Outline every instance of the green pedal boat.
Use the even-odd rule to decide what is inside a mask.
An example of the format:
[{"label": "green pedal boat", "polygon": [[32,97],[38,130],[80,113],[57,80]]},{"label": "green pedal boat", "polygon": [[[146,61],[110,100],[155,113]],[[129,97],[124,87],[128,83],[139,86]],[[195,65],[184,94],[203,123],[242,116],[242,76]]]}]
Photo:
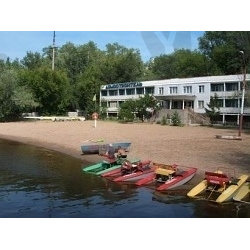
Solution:
[{"label": "green pedal boat", "polygon": [[[113,160],[107,159],[89,166],[85,167],[82,168],[83,172],[88,173],[90,173],[96,175],[100,175],[104,173],[109,171],[114,170],[121,167],[122,164],[126,158],[117,158]],[[137,159],[133,159],[129,162],[136,163],[140,161],[141,160]]]}]

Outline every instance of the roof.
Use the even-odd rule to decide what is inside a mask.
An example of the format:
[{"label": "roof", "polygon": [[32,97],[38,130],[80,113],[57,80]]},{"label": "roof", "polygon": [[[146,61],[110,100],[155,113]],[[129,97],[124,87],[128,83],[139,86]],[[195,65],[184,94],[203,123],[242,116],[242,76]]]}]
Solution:
[{"label": "roof", "polygon": [[[236,75],[231,75],[211,76],[196,77],[190,78],[178,78],[168,79],[158,80],[146,81],[142,81],[143,87],[152,86],[162,85],[169,84],[169,85],[174,84],[174,85],[179,84],[193,84],[198,83],[196,84],[203,83],[211,83],[228,82],[243,81],[243,74],[240,74]],[[246,81],[250,81],[250,74],[246,74]],[[111,85],[109,84],[105,85],[103,85],[101,89],[105,89],[106,86]],[[118,85],[122,83],[117,83]]]},{"label": "roof", "polygon": [[[237,75],[232,75],[212,76],[197,77],[191,78],[182,78],[166,79],[162,80],[146,81],[142,82],[144,87],[146,85],[150,86],[154,85],[177,84],[184,84],[191,83],[189,84],[200,83],[210,83],[225,82],[233,81],[231,82],[239,81],[243,81],[243,75],[241,74]],[[246,80],[249,81],[250,81],[250,74],[247,74],[246,76]]]}]

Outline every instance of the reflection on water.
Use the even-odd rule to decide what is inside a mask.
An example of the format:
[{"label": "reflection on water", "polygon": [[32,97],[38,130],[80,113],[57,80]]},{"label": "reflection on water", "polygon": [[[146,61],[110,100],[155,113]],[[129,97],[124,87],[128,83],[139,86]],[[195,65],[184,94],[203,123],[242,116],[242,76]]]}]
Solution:
[{"label": "reflection on water", "polygon": [[6,140],[0,140],[0,217],[13,218],[47,218],[51,217],[70,218],[206,218],[210,217],[217,218],[233,218],[240,217],[245,218],[250,216],[248,204],[238,203],[233,202],[223,205],[214,204],[203,200],[191,199],[186,196],[187,190],[183,188],[169,192],[156,192],[153,188],[147,187],[137,187],[127,184],[120,185],[98,176],[82,172],[82,161],[56,152],[19,143]]}]

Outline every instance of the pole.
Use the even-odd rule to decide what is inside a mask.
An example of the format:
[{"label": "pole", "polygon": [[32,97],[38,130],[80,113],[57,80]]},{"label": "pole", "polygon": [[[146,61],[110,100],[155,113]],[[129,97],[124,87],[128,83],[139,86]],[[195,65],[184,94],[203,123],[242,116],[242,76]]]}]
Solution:
[{"label": "pole", "polygon": [[54,30],[53,39],[52,54],[52,70],[54,70],[54,66],[55,56],[55,32]]},{"label": "pole", "polygon": [[241,109],[239,123],[239,127],[238,136],[241,137],[242,129],[243,125],[243,121],[244,105],[245,92],[246,84],[246,66],[245,62],[244,51],[240,51],[241,55],[242,53],[243,59],[243,77],[242,92],[242,96]]}]

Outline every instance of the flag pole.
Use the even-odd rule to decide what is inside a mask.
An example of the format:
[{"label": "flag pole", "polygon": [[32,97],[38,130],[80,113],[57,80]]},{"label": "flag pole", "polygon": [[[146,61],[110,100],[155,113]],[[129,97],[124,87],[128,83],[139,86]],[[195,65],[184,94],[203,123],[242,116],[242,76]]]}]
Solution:
[{"label": "flag pole", "polygon": [[95,129],[97,125],[97,121],[98,115],[96,109],[96,93],[93,98],[93,100],[95,103],[95,112],[92,116],[92,117],[94,120],[94,127]]}]

